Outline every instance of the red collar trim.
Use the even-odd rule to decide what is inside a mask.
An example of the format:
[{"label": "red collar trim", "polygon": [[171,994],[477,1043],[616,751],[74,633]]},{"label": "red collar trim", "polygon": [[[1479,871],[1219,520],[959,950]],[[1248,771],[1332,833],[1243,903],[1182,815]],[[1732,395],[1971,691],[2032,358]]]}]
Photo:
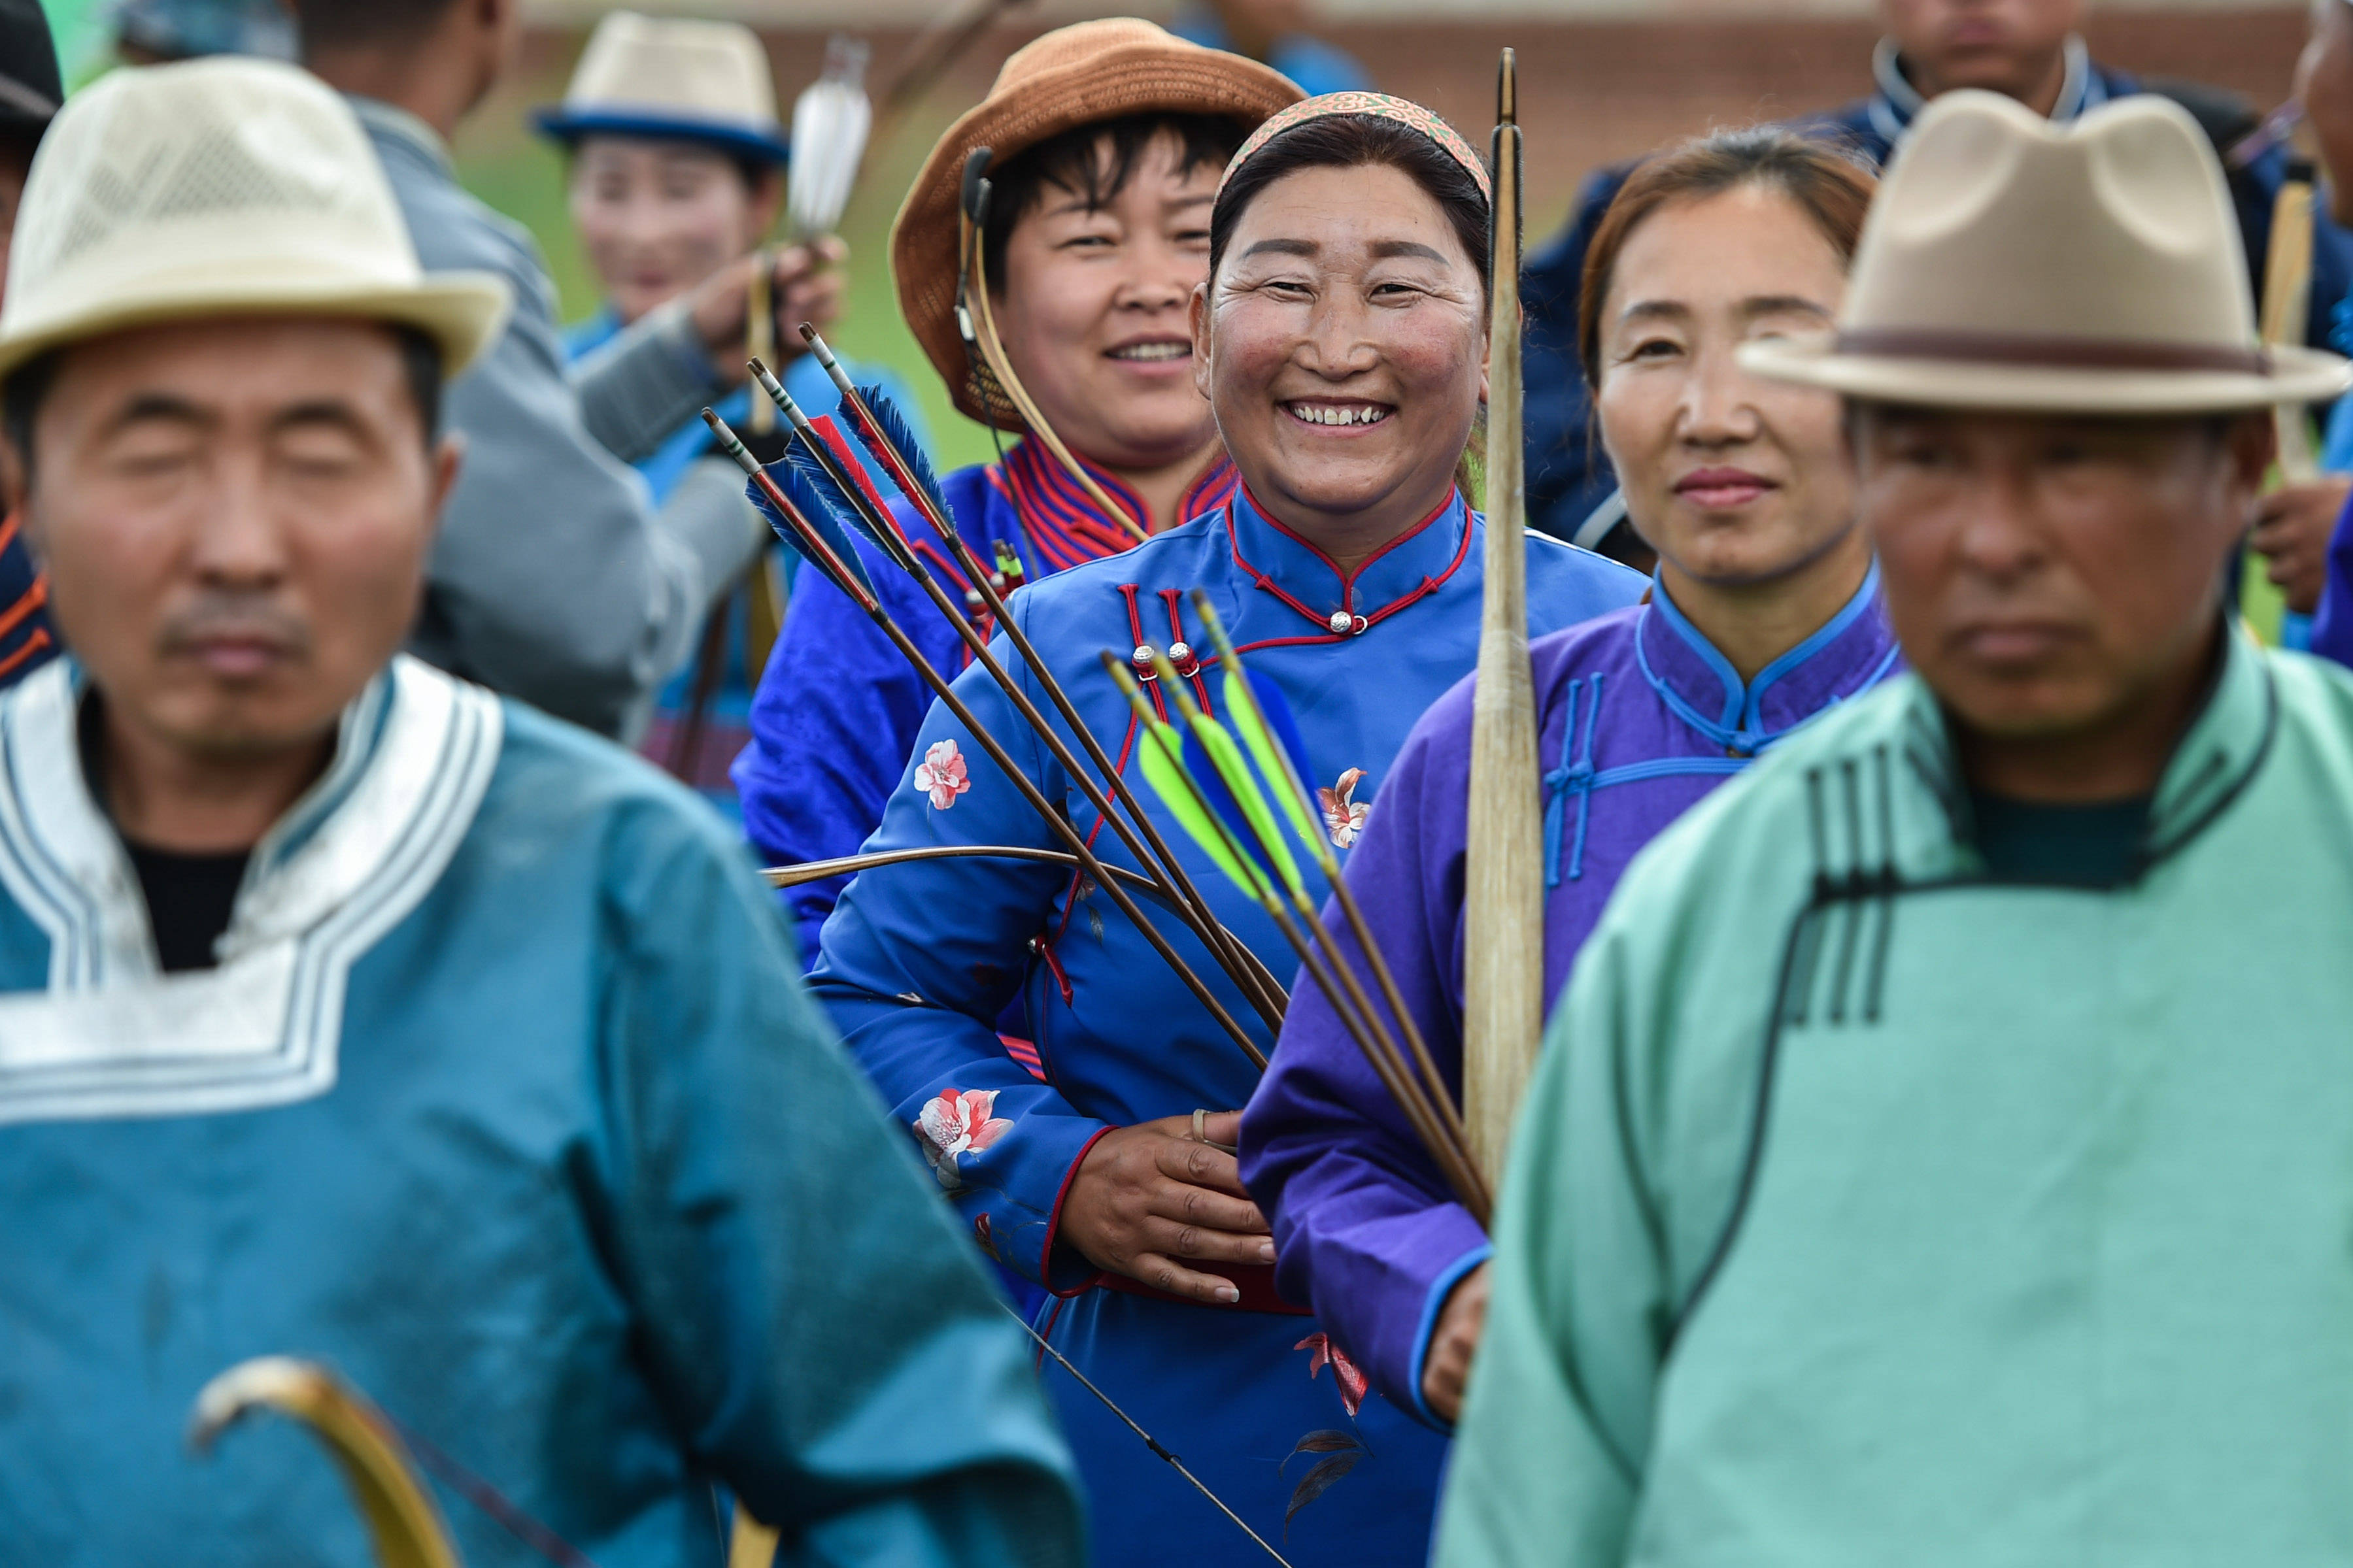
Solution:
[{"label": "red collar trim", "polygon": [[[1432,511],[1409,530],[1403,531],[1357,564],[1354,571],[1343,571],[1322,548],[1282,522],[1254,494],[1244,480],[1236,489],[1248,500],[1253,511],[1273,530],[1294,542],[1324,562],[1342,584],[1342,608],[1353,611],[1353,595],[1356,579],[1375,563],[1419,535],[1452,509],[1461,491],[1452,489]],[[1467,500],[1464,504],[1466,517],[1465,540],[1469,534]],[[1229,537],[1234,532],[1229,512]],[[1237,542],[1236,559],[1241,561]]]},{"label": "red collar trim", "polygon": [[1464,525],[1455,555],[1439,574],[1424,577],[1417,586],[1368,615],[1359,614],[1354,603],[1355,583],[1366,568],[1408,541],[1419,536],[1455,505],[1456,492],[1412,529],[1404,531],[1362,563],[1354,574],[1345,574],[1320,548],[1280,522],[1261,506],[1244,485],[1239,488],[1259,516],[1279,532],[1301,545],[1329,567],[1343,585],[1340,611],[1363,623],[1338,634],[1330,630],[1330,614],[1316,612],[1278,584],[1272,575],[1250,563],[1240,551],[1232,502],[1229,501],[1222,513],[1234,562],[1257,585],[1319,628],[1316,636],[1269,640],[1289,643],[1336,642],[1356,635],[1434,593],[1453,576],[1467,558],[1472,531],[1467,501],[1463,503]]}]

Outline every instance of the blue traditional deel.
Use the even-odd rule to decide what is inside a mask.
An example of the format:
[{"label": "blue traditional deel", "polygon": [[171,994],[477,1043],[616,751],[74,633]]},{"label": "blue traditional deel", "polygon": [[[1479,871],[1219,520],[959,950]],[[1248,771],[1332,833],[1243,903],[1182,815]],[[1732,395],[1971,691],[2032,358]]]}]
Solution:
[{"label": "blue traditional deel", "polygon": [[[1629,862],[1665,826],[1788,734],[1900,668],[1900,653],[1884,619],[1875,563],[1849,602],[1821,627],[1746,681],[1657,585],[1647,603],[1533,644],[1546,815],[1545,993],[1556,996]],[[1438,1426],[1421,1397],[1423,1360],[1448,1292],[1488,1255],[1487,1242],[1324,1000],[1312,986],[1294,995],[1278,1051],[1244,1118],[1243,1174],[1278,1237],[1278,1286],[1290,1297],[1315,1301],[1335,1337],[1360,1356],[1375,1388]],[[1429,711],[1399,753],[1366,836],[1348,865],[1349,882],[1451,1092],[1460,1096],[1467,813],[1473,683],[1466,679]],[[1347,961],[1362,965],[1361,951],[1343,927],[1333,939]]]},{"label": "blue traditional deel", "polygon": [[[1529,257],[1523,279],[1526,319],[1525,409],[1528,497],[1531,523],[1567,539],[1610,496],[1617,483],[1607,458],[1588,435],[1592,411],[1577,351],[1578,297],[1586,257],[1603,215],[1637,164],[1627,162],[1593,173],[1578,194],[1567,228]],[[1791,119],[1789,130],[1850,149],[1875,167],[1883,165],[1925,100],[1905,78],[1895,50],[1883,40],[1872,57],[1873,92],[1835,110]],[[2249,265],[2249,277],[2258,287],[2264,277],[2274,204],[2287,174],[2288,149],[2272,148],[2245,167],[2227,169],[2229,188]],[[2327,347],[2336,307],[2353,286],[2353,237],[2322,215],[2314,222],[2310,344]],[[2113,99],[2155,90],[2130,75],[2093,62],[2080,38],[2066,45],[2062,87],[2050,117],[2063,123]]]},{"label": "blue traditional deel", "polygon": [[[695,776],[688,781],[731,817],[741,810],[726,766],[751,741],[750,717],[755,676],[747,660],[749,599],[744,592],[733,589],[712,611],[726,619],[723,662],[703,718],[703,741],[697,750]],[[688,421],[636,467],[659,507],[694,462],[712,454],[712,435],[699,416]],[[696,659],[692,656],[659,689],[643,750],[657,760],[669,760],[693,704]],[[793,400],[813,417],[837,410],[839,391],[813,356],[800,353],[778,374]],[[565,332],[567,356],[575,363],[608,343],[623,328],[609,306]],[[713,404],[714,411],[738,431],[748,429],[754,388],[746,384]],[[876,381],[905,408],[901,382],[892,373],[845,365],[864,379]],[[779,551],[778,561],[788,582],[793,576],[790,553]]]},{"label": "blue traditional deel", "polygon": [[[1268,1268],[1221,1268],[1242,1290],[1238,1307],[1201,1306],[1101,1271],[1056,1239],[1071,1177],[1096,1140],[1116,1126],[1243,1105],[1258,1079],[1253,1066],[1098,889],[1052,864],[964,857],[897,863],[862,873],[825,923],[816,989],[985,1251],[1050,1291],[1039,1329],[1300,1567],[1419,1563],[1424,1557],[1442,1441],[1389,1401],[1367,1399],[1353,1356],[1303,1310],[1276,1297]],[[1224,507],[1125,552],[1022,588],[1009,607],[1224,921],[1275,973],[1292,973],[1294,956],[1258,906],[1219,875],[1154,799],[1138,762],[1138,723],[1099,657],[1146,644],[1169,655],[1198,704],[1219,714],[1222,695],[1187,594],[1204,589],[1250,667],[1282,691],[1315,763],[1325,830],[1342,851],[1354,842],[1416,717],[1474,665],[1481,614],[1482,521],[1458,497],[1350,573],[1237,491]],[[1248,1543],[1069,1379],[1047,1374],[1091,1489],[1096,1561],[1243,1561]],[[892,785],[871,852],[955,846],[1055,846],[1050,833],[944,710],[933,708]],[[1546,633],[1635,602],[1644,581],[1600,557],[1531,535],[1527,544],[1531,629]],[[1134,865],[983,671],[965,671],[957,692],[1112,865]],[[1198,941],[1165,912],[1155,923],[1265,1049],[1265,1028]],[[1319,1464],[1354,1472],[1287,1522],[1294,1490]],[[1043,1082],[1008,1054],[997,1031],[1010,1012],[1035,1040]],[[1144,686],[1163,716],[1175,709],[1155,679]],[[1026,670],[1002,638],[997,650],[1019,675]]]},{"label": "blue traditional deel", "polygon": [[[885,801],[904,774],[913,741],[931,701],[929,689],[867,616],[832,586],[805,574],[750,710],[750,742],[732,768],[747,836],[767,864],[798,864],[855,854],[882,818]],[[1129,549],[1135,537],[1115,520],[1105,518],[1075,480],[1037,443],[1024,439],[998,464],[972,466],[947,475],[941,486],[954,521],[979,560],[990,563],[999,544],[1012,550],[1028,583]],[[915,584],[861,542],[859,550],[892,616],[944,675],[968,664],[968,650]],[[848,879],[835,879],[792,888],[786,895],[807,960],[814,963],[819,931]],[[948,547],[907,502],[898,500],[893,513],[934,576],[955,593],[968,586]],[[1223,504],[1235,486],[1234,469],[1221,455],[1179,501],[1179,516],[1189,519]],[[1143,501],[1122,481],[1090,465],[1088,472],[1141,525],[1148,514]]]}]

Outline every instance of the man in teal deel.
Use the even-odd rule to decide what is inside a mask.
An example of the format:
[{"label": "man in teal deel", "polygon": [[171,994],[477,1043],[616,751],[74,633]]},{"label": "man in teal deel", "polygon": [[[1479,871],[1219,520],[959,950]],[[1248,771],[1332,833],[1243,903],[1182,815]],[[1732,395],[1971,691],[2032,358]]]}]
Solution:
[{"label": "man in teal deel", "polygon": [[2192,121],[2163,100],[2134,97],[2057,127],[1989,94],[1952,93],[1926,109],[1880,190],[1836,333],[1747,344],[1750,369],[1841,391],[1890,616],[1913,671],[1823,719],[1665,833],[1632,867],[1569,982],[1522,1116],[1496,1222],[1494,1289],[1440,1529],[1441,1564],[1715,1564],[2321,1563],[2353,1554],[2353,682],[2329,665],[2261,649],[2227,616],[2221,581],[2271,459],[2270,407],[2341,392],[2346,363],[2316,350],[2259,350],[2222,174]]},{"label": "man in teal deel", "polygon": [[0,330],[8,498],[47,567],[51,605],[70,651],[0,696],[0,1558],[12,1563],[351,1564],[365,1559],[362,1524],[332,1468],[286,1426],[230,1435],[204,1460],[185,1441],[195,1395],[225,1366],[275,1353],[324,1361],[369,1394],[450,1484],[440,1508],[474,1568],[537,1561],[546,1540],[508,1531],[516,1511],[603,1568],[686,1568],[722,1561],[717,1486],[781,1534],[778,1563],[1043,1568],[1084,1558],[1071,1458],[1043,1403],[1029,1347],[912,1152],[804,992],[785,921],[723,825],[681,786],[608,742],[396,652],[417,612],[435,523],[471,449],[441,431],[441,386],[497,342],[512,295],[499,274],[421,268],[389,182],[351,104],[291,65],[224,58],[111,74],[62,109],[26,182]]}]

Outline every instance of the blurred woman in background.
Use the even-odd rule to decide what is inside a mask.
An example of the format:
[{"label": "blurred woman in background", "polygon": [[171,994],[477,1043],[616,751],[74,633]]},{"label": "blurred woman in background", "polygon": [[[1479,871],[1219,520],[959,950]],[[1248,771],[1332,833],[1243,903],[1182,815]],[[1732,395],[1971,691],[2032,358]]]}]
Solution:
[{"label": "blurred woman in background", "polygon": [[[764,251],[783,201],[788,147],[778,116],[766,53],[755,33],[739,24],[646,17],[621,11],[606,16],[589,38],[562,103],[538,111],[534,122],[566,149],[569,209],[580,244],[606,297],[604,307],[565,336],[574,361],[588,359],[639,319],[662,309],[689,310],[741,301],[742,294],[688,296],[722,272],[745,279],[767,264],[781,321],[830,325],[842,305],[844,247],[831,236]],[[736,807],[725,767],[747,740],[752,680],[774,641],[782,610],[780,560],[771,557],[717,605],[697,653],[661,689],[641,749],[732,812]],[[709,429],[696,417],[649,447],[636,464],[659,505],[695,462],[713,460]],[[837,406],[835,388],[796,334],[779,334],[771,360],[793,396],[815,416]],[[749,431],[754,386],[733,390],[716,405],[739,431]],[[761,456],[780,456],[781,438],[769,438]]]}]

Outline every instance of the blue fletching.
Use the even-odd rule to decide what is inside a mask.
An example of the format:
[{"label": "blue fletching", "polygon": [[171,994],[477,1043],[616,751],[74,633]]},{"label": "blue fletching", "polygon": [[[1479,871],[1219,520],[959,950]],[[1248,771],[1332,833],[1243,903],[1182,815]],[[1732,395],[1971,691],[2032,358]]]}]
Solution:
[{"label": "blue fletching", "polygon": [[[837,513],[801,477],[788,462],[781,461],[765,466],[766,473],[835,552],[871,596],[874,592],[873,583],[865,563]],[[775,509],[756,482],[747,480],[746,493],[782,541],[825,574],[828,568],[810,552],[797,533]]]},{"label": "blue fletching", "polygon": [[[873,545],[888,560],[897,563],[894,542],[879,537],[853,500],[823,463],[797,438],[788,450],[785,462],[802,489],[820,499],[831,516]],[[789,485],[785,487],[798,505],[801,491]]]},{"label": "blue fletching", "polygon": [[[879,428],[881,438],[894,448],[939,516],[953,527],[958,525],[923,447],[903,416],[880,385],[860,388],[860,395]],[[844,409],[843,413],[856,437],[876,458],[877,463],[887,474],[891,467],[884,459],[875,433]]]},{"label": "blue fletching", "polygon": [[[1258,670],[1245,669],[1250,690],[1268,726],[1303,784],[1313,791],[1317,776],[1311,765],[1303,736],[1280,687],[1271,678]],[[1281,792],[1282,782],[1271,779],[1265,782],[1271,791]]]},{"label": "blue fletching", "polygon": [[1186,771],[1192,775],[1205,800],[1208,803],[1234,841],[1264,875],[1270,884],[1279,889],[1285,885],[1267,850],[1251,827],[1245,812],[1223,779],[1207,748],[1188,724],[1183,727],[1183,756]]}]

